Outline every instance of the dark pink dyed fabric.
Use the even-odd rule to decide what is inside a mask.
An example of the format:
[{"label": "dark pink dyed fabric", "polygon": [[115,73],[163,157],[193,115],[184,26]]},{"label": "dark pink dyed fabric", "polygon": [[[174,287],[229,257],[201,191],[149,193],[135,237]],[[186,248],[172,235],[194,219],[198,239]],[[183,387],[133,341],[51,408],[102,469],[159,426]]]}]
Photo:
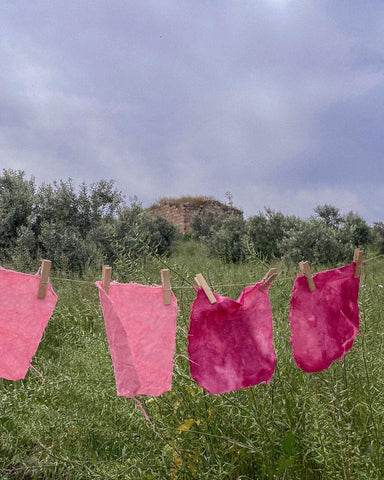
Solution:
[{"label": "dark pink dyed fabric", "polygon": [[171,305],[164,305],[162,285],[150,287],[132,283],[126,284],[111,282],[108,296],[103,289],[101,282],[95,282],[98,288],[115,375],[118,396],[134,397],[139,394],[158,396],[171,389],[176,330],[177,304],[175,296],[171,294]]},{"label": "dark pink dyed fabric", "polygon": [[37,299],[40,280],[40,276],[20,273],[0,268],[0,377],[10,380],[19,380],[24,378],[41,340],[43,333],[56,305],[57,298],[50,284],[48,284],[45,299]]},{"label": "dark pink dyed fabric", "polygon": [[211,304],[202,289],[198,290],[197,295],[192,307],[190,322],[188,351],[190,360],[191,375],[196,382],[211,394],[219,394],[255,385],[261,382],[269,382],[274,372],[276,357],[273,347],[272,320],[271,308],[268,293],[269,286],[263,291],[258,290],[262,283],[258,283],[254,286],[245,288],[237,301],[214,294],[217,300],[217,304]]},{"label": "dark pink dyed fabric", "polygon": [[358,304],[359,278],[353,278],[354,274],[355,264],[353,263],[344,267],[319,273],[313,276],[316,288],[317,289],[310,293],[305,277],[299,275],[295,280],[291,299],[290,316],[291,337],[290,341],[293,351],[293,356],[298,367],[307,372],[315,372],[327,369],[334,360],[341,359],[352,346],[359,329],[359,311]]}]

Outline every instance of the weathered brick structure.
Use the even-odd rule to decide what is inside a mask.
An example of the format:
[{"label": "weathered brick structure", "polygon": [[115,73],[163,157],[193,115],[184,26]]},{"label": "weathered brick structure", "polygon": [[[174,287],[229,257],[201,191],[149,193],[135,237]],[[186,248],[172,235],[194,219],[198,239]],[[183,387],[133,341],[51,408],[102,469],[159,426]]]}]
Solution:
[{"label": "weathered brick structure", "polygon": [[176,226],[183,235],[191,232],[192,228],[192,221],[195,216],[202,216],[208,212],[211,212],[216,215],[222,214],[224,213],[234,215],[243,216],[243,212],[235,207],[226,205],[210,197],[183,197],[178,199],[166,198],[161,199],[155,204],[150,207],[147,211],[152,217],[163,216],[171,223]]}]

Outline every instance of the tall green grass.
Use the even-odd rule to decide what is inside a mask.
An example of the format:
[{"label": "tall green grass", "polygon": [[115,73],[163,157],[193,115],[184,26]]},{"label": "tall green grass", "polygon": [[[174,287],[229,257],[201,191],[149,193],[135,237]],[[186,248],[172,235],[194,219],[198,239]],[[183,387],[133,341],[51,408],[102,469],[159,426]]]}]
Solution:
[{"label": "tall green grass", "polygon": [[[175,361],[172,390],[157,398],[141,396],[141,401],[161,438],[152,429],[133,400],[116,396],[112,365],[96,288],[92,285],[55,280],[54,271],[52,282],[59,301],[32,364],[45,376],[45,384],[31,368],[24,380],[17,382],[0,380],[0,479],[260,479],[384,479],[384,384],[383,369],[384,261],[375,260],[364,265],[360,293],[361,331],[352,349],[341,362],[335,362],[325,373],[305,374],[294,365],[289,340],[289,303],[295,272],[280,265],[280,275],[270,290],[274,327],[274,345],[278,360],[272,382],[222,395],[208,395],[191,379],[187,360],[179,356]],[[146,259],[131,280],[144,283],[158,283],[163,262],[172,270],[172,285],[187,287],[199,271],[216,287],[217,293],[237,298],[245,284],[261,280],[269,265],[254,263],[226,265],[215,259],[208,259],[203,248],[198,244],[186,243],[169,259]],[[178,317],[177,354],[186,354],[189,315],[195,292],[189,288],[175,289],[180,309]],[[95,272],[88,277],[95,280],[99,274]]]}]

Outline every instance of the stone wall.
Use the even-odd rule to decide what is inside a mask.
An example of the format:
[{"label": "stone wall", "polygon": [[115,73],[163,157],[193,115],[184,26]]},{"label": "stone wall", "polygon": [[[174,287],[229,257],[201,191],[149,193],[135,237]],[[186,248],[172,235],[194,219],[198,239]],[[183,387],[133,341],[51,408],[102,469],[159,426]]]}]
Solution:
[{"label": "stone wall", "polygon": [[243,214],[241,210],[224,204],[216,200],[208,198],[202,198],[204,199],[184,202],[180,202],[176,200],[171,201],[161,200],[155,205],[149,208],[147,211],[151,216],[155,218],[159,215],[164,217],[171,223],[177,227],[180,232],[184,235],[191,232],[192,228],[192,221],[195,216],[202,216],[204,213],[211,212],[216,215],[224,213],[242,216]]}]

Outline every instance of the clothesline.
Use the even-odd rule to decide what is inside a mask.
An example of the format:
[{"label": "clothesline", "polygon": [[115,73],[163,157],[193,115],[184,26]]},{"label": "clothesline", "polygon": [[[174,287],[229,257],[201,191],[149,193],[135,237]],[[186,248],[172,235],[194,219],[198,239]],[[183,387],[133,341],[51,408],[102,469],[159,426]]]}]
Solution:
[{"label": "clothesline", "polygon": [[[56,280],[87,284],[94,286],[94,282],[89,281],[85,281],[73,279],[69,279],[60,277],[50,277],[50,280]],[[251,286],[255,284],[254,280],[251,282],[235,283],[231,284],[227,284],[213,285],[213,287],[217,288],[224,287],[245,286]],[[194,289],[194,287],[192,286],[172,286],[172,290],[189,289]],[[279,281],[287,281],[292,279],[289,277],[284,278],[278,278]]]},{"label": "clothesline", "polygon": [[[255,284],[255,281],[251,281],[247,282],[226,284],[211,285],[216,288],[228,287],[245,286],[251,286]],[[94,282],[90,281],[71,279],[60,277],[50,277],[50,279],[55,280],[71,282],[78,283],[86,284],[94,286]],[[172,290],[193,289],[193,286],[179,286],[175,285],[177,286],[172,286]],[[364,261],[366,263],[376,260],[384,256],[384,253],[379,255],[371,258]],[[279,282],[292,280],[292,277],[276,277]]]}]

